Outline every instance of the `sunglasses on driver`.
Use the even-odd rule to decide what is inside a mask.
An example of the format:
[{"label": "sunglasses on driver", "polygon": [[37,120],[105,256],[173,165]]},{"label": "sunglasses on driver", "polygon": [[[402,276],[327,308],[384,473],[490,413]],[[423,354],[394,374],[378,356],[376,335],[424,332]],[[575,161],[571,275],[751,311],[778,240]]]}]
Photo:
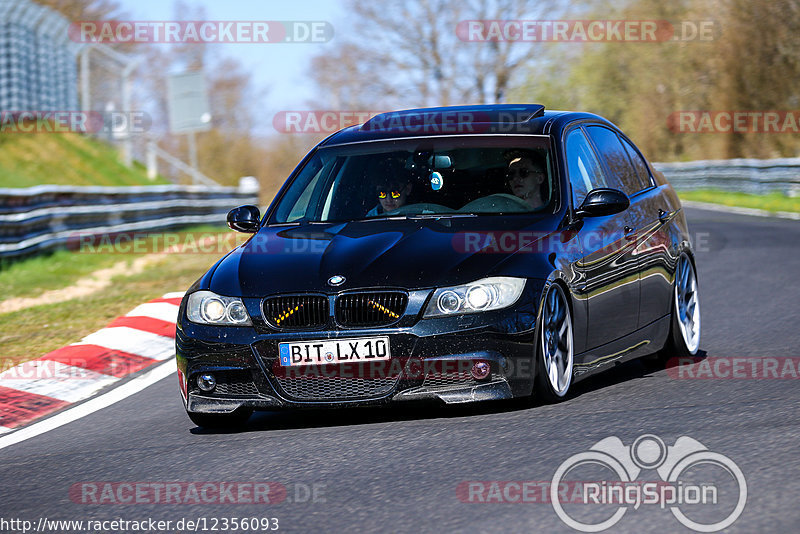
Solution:
[{"label": "sunglasses on driver", "polygon": [[522,167],[524,168],[512,169],[506,172],[506,177],[510,180],[518,176],[524,179],[531,175],[544,175],[544,172],[534,169],[529,169]]}]

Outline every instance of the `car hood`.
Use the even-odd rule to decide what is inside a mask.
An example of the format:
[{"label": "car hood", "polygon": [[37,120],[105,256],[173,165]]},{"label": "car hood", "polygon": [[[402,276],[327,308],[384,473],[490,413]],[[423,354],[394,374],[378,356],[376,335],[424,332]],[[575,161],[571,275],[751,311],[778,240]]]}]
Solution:
[{"label": "car hood", "polygon": [[[499,266],[525,244],[534,242],[554,231],[557,224],[551,217],[477,217],[471,218],[357,221],[337,224],[309,224],[287,227],[264,227],[244,244],[220,261],[208,280],[208,288],[218,294],[258,297],[277,293],[315,291],[331,292],[364,287],[424,288],[465,283],[491,275],[506,274],[498,271]],[[345,282],[335,288],[327,280],[336,275],[344,276]]]}]

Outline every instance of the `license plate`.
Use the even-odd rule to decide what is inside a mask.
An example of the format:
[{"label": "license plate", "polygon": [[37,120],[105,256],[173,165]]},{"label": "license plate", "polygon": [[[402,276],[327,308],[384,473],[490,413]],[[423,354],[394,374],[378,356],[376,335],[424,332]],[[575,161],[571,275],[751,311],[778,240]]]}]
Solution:
[{"label": "license plate", "polygon": [[324,340],[279,344],[279,358],[281,366],[288,367],[293,366],[330,364],[377,361],[390,359],[390,349],[388,336],[376,337],[334,340]]}]

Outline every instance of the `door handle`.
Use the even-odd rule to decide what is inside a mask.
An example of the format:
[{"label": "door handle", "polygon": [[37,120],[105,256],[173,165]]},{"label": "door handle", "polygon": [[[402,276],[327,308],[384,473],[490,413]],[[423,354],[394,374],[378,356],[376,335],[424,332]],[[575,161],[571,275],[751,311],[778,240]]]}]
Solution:
[{"label": "door handle", "polygon": [[663,223],[667,219],[669,218],[670,214],[670,213],[665,211],[662,209],[658,209],[658,217],[659,221]]}]

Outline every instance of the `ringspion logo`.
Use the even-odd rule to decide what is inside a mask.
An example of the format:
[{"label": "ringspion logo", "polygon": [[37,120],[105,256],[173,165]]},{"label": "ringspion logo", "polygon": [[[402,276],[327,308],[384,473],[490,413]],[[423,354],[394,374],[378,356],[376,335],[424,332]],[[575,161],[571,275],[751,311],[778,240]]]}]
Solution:
[{"label": "ringspion logo", "polygon": [[[642,506],[658,506],[669,511],[685,527],[700,532],[716,532],[731,526],[744,510],[747,498],[747,484],[744,476],[737,464],[725,455],[711,451],[700,442],[687,436],[681,436],[669,447],[660,437],[650,434],[643,434],[627,447],[616,435],[606,438],[596,443],[587,451],[570,456],[556,470],[550,485],[550,502],[559,518],[570,527],[581,532],[598,532],[614,527],[630,511],[638,510]],[[558,496],[563,481],[576,478],[595,481],[581,483],[582,494],[579,504],[564,503]],[[638,478],[643,473],[654,471],[657,476],[643,481]],[[711,513],[697,514],[700,509]]]}]

